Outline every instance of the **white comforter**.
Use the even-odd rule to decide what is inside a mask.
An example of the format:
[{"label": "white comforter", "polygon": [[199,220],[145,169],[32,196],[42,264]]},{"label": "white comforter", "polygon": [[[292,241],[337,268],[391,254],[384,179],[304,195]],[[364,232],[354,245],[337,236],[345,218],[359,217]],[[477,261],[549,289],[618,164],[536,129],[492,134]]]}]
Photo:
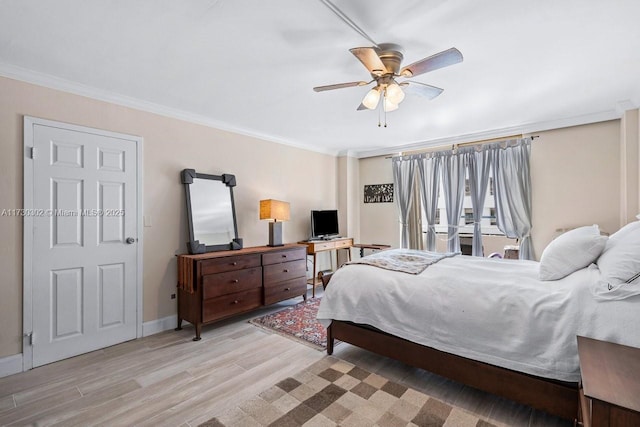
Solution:
[{"label": "white comforter", "polygon": [[580,380],[576,336],[580,335],[640,347],[640,296],[617,301],[597,301],[589,289],[601,276],[595,264],[576,272],[561,280],[545,282],[538,280],[538,262],[460,256],[444,259],[417,275],[391,271],[364,265],[345,265],[334,274],[321,302],[317,317],[327,327],[333,319],[370,325],[388,333],[446,352],[533,375],[573,382]]}]

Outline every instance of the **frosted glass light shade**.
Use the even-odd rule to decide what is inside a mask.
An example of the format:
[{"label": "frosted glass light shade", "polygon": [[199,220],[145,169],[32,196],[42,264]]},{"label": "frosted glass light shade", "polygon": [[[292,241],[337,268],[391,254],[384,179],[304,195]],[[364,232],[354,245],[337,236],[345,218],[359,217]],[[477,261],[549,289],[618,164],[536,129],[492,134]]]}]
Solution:
[{"label": "frosted glass light shade", "polygon": [[386,112],[390,112],[395,110],[398,109],[398,104],[392,103],[389,99],[385,97],[383,105],[385,113]]},{"label": "frosted glass light shade", "polygon": [[370,109],[374,109],[377,107],[380,97],[380,92],[377,87],[372,89],[365,95],[365,96],[362,102],[362,103],[366,108]]},{"label": "frosted glass light shade", "polygon": [[400,103],[404,100],[405,95],[403,91],[398,84],[394,83],[388,85],[386,89],[386,98],[392,103],[396,105]]}]

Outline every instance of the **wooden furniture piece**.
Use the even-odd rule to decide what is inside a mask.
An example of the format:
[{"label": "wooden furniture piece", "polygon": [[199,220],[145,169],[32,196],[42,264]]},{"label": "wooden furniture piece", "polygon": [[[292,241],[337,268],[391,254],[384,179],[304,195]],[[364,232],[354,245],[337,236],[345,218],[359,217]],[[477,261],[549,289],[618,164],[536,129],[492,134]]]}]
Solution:
[{"label": "wooden furniture piece", "polygon": [[312,290],[312,298],[315,298],[315,286],[320,283],[317,277],[317,254],[321,252],[330,251],[337,251],[341,249],[346,249],[347,251],[348,260],[351,260],[350,248],[354,246],[352,238],[337,238],[329,240],[308,241],[298,242],[299,244],[303,244],[307,246],[307,254],[313,256],[313,275],[311,280]]},{"label": "wooden furniture piece", "polygon": [[353,244],[353,247],[356,247],[360,249],[360,257],[363,257],[365,249],[369,249],[373,251],[376,251],[383,250],[391,248],[391,246],[390,245],[380,244],[364,244],[360,243],[358,244]]},{"label": "wooden furniture piece", "polygon": [[[343,321],[333,320],[327,330],[327,354],[333,354],[334,340],[340,340],[373,352],[431,372],[462,383],[570,420],[575,420],[575,415],[578,409],[578,384],[542,378],[477,361],[441,351],[394,336],[367,325],[358,324]],[[325,288],[329,286],[331,274],[322,277]]]},{"label": "wooden furniture piece", "polygon": [[444,352],[409,341],[386,333],[366,325],[361,325],[348,322],[333,320],[327,331],[327,354],[332,355],[335,338],[373,352],[431,372],[462,383],[506,398],[573,421],[577,410],[578,390],[577,383],[570,383],[543,378],[503,368]]},{"label": "wooden furniture piece", "polygon": [[504,247],[504,259],[519,259],[519,246],[515,245],[508,245]]},{"label": "wooden furniture piece", "polygon": [[255,247],[193,255],[178,255],[178,320],[176,330],[180,330],[183,319],[195,325],[196,334],[194,341],[200,340],[202,325],[212,323],[231,316],[298,296],[306,297],[306,251],[303,245],[290,244],[278,247]]},{"label": "wooden furniture piece", "polygon": [[578,336],[578,349],[582,379],[580,390],[578,421],[579,425],[598,427],[640,426],[640,349]]}]

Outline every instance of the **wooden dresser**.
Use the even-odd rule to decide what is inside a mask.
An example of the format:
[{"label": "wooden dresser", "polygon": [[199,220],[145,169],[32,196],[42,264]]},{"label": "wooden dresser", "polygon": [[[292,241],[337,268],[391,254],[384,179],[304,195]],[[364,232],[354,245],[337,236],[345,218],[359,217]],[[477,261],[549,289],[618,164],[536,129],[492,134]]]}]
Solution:
[{"label": "wooden dresser", "polygon": [[589,427],[633,427],[640,426],[640,349],[578,336],[578,343],[579,360],[582,378],[579,397],[578,425]]},{"label": "wooden dresser", "polygon": [[306,300],[306,246],[293,244],[276,247],[252,247],[239,250],[214,252],[203,254],[178,256],[178,321],[177,330],[181,329],[182,321],[186,320],[194,325],[196,332],[195,341],[200,340],[202,325],[207,324],[297,296],[301,296]]}]

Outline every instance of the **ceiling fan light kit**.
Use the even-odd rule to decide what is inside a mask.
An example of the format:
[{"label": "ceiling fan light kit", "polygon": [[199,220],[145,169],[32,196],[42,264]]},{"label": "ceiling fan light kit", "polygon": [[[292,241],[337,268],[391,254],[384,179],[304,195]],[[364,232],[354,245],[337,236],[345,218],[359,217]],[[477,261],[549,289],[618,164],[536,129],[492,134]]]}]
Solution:
[{"label": "ceiling fan light kit", "polygon": [[318,92],[357,86],[363,86],[375,82],[375,87],[367,92],[357,110],[361,111],[366,109],[373,110],[377,108],[382,97],[382,110],[386,113],[396,110],[405,97],[403,89],[410,87],[411,92],[429,99],[433,99],[442,93],[443,89],[419,82],[406,80],[398,82],[394,79],[412,77],[461,62],[464,58],[458,49],[452,48],[422,59],[401,69],[401,64],[404,57],[400,46],[392,43],[383,43],[373,47],[361,47],[349,49],[351,53],[366,67],[371,76],[372,80],[368,82],[361,81],[314,87],[314,91]]}]

